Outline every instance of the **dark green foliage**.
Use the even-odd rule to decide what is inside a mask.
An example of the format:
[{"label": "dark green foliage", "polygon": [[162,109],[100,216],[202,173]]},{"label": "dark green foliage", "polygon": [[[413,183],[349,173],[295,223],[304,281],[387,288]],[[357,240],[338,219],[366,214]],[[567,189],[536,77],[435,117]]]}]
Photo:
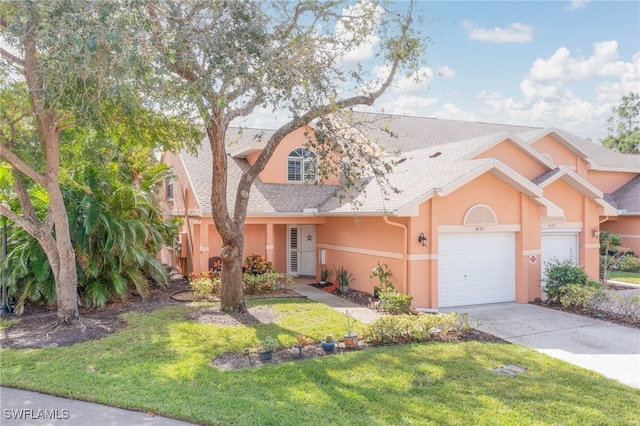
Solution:
[{"label": "dark green foliage", "polygon": [[[131,287],[144,296],[148,291],[150,277],[163,284],[166,280],[166,269],[155,257],[163,245],[171,244],[177,232],[177,223],[163,220],[162,212],[155,202],[154,187],[170,174],[165,166],[150,167],[136,183],[128,182],[118,171],[117,167],[85,165],[74,176],[84,186],[64,187],[73,245],[76,253],[76,267],[78,275],[78,292],[83,303],[90,307],[101,307],[114,298],[126,296]],[[26,300],[55,303],[55,284],[47,258],[37,242],[22,230],[17,230],[13,236],[8,261],[10,265],[9,282],[19,299],[18,306],[20,310]]]},{"label": "dark green foliage", "polygon": [[640,94],[629,91],[629,94],[623,97],[619,106],[612,108],[612,112],[616,115],[607,118],[608,136],[601,141],[603,146],[625,153],[640,154]]},{"label": "dark green foliage", "polygon": [[558,301],[561,294],[561,289],[569,284],[584,285],[588,284],[588,277],[583,268],[574,265],[571,260],[567,260],[561,261],[556,258],[554,258],[544,263],[544,278],[546,285],[544,289],[549,301]]}]

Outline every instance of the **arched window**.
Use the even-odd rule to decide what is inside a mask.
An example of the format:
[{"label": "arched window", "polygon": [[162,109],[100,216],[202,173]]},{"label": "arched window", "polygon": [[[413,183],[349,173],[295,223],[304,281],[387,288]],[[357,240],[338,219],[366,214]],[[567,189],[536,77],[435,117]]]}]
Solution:
[{"label": "arched window", "polygon": [[296,181],[301,182],[316,181],[317,177],[317,160],[314,152],[306,148],[297,148],[289,153],[287,165],[288,169],[287,171],[288,181]]}]

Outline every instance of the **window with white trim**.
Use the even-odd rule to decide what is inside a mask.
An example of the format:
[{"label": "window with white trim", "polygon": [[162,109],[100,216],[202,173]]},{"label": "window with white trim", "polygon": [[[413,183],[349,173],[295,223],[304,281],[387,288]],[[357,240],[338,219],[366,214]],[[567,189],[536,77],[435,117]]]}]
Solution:
[{"label": "window with white trim", "polygon": [[306,148],[297,148],[289,153],[287,160],[287,180],[297,182],[313,182],[317,180],[317,159],[314,152]]}]

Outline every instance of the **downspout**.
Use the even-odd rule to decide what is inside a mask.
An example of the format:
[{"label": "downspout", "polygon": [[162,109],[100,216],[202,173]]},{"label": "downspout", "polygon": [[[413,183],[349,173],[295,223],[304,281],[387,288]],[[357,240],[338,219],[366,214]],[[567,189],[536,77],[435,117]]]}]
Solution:
[{"label": "downspout", "polygon": [[609,220],[610,216],[606,216],[603,220],[599,221],[599,224],[601,224]]},{"label": "downspout", "polygon": [[407,226],[399,223],[389,221],[388,216],[383,216],[383,221],[387,224],[392,226],[399,227],[403,229],[403,251],[402,255],[403,263],[403,271],[405,286],[405,294],[410,295],[410,287],[408,277],[408,260],[407,251],[408,231]]}]

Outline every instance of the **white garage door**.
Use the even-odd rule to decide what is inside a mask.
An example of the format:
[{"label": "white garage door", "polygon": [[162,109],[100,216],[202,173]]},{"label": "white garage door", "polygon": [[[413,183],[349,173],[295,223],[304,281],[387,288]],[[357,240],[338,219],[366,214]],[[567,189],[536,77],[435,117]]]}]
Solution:
[{"label": "white garage door", "polygon": [[439,307],[444,307],[515,301],[515,233],[485,233],[479,234],[453,233],[451,234],[439,234],[438,265],[438,293]]},{"label": "white garage door", "polygon": [[574,265],[579,265],[578,250],[578,233],[555,233],[543,233],[541,239],[541,255],[542,265],[541,269],[543,285],[544,288],[544,271],[545,267],[544,263],[556,257],[561,262],[568,259],[572,261]]}]

